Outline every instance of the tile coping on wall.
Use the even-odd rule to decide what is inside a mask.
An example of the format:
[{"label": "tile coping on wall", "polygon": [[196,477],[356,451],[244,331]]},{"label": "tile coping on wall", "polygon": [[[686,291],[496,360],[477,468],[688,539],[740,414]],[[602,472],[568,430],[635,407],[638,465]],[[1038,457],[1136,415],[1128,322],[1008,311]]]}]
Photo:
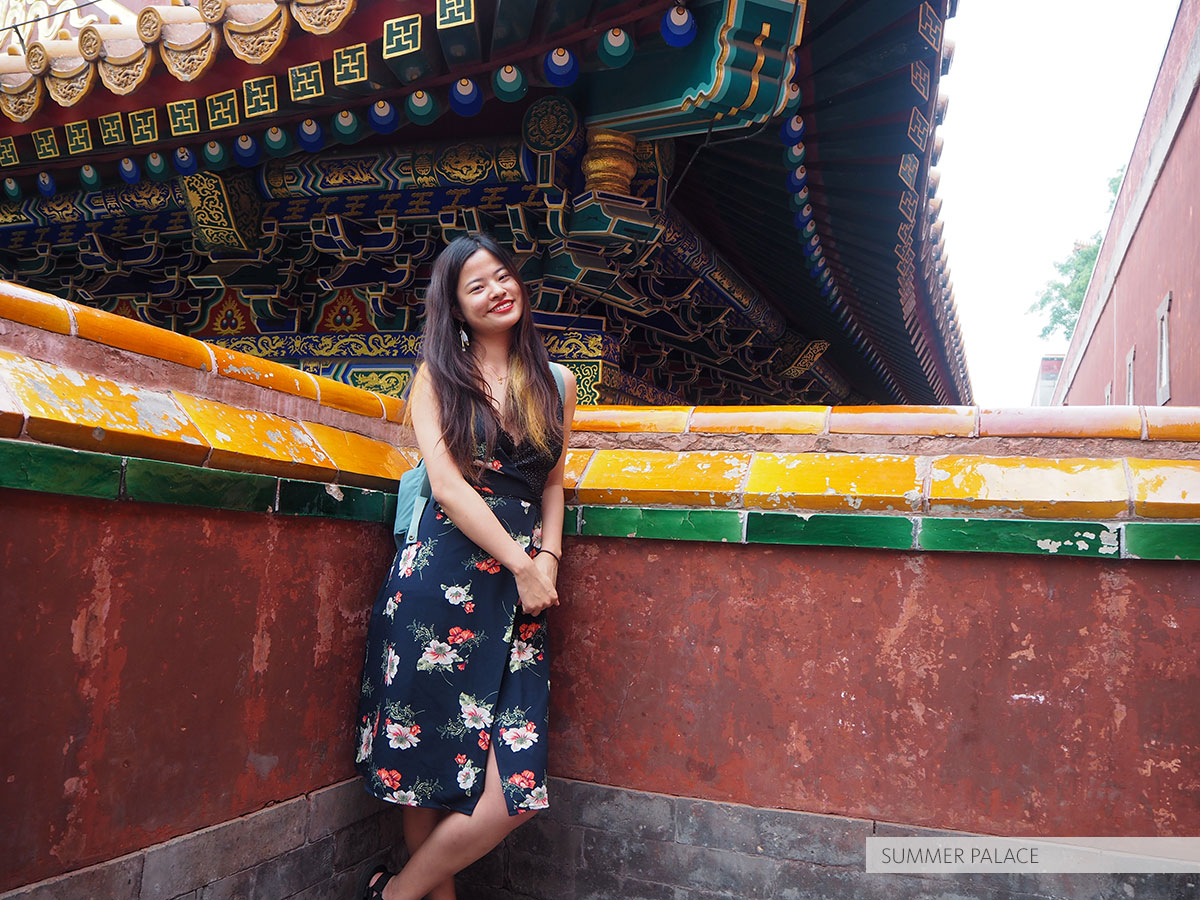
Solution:
[{"label": "tile coping on wall", "polygon": [[[1165,522],[1028,519],[811,512],[579,504],[567,506],[563,533],[572,536],[845,547],[921,551],[953,551],[1120,558],[1200,560],[1200,522]],[[114,501],[136,501],[275,515],[330,517],[390,526],[395,518],[395,496],[390,492],[251,473],[226,471],[167,462],[69,449],[26,441],[0,440],[0,487]]]},{"label": "tile coping on wall", "polygon": [[[852,407],[799,406],[693,407],[644,407],[598,406],[579,408],[575,427],[579,432],[711,435],[889,435],[973,438],[1003,437],[1088,438],[1157,441],[1200,441],[1200,407],[1057,407],[993,408],[974,406],[874,406]],[[238,380],[374,420],[401,421],[402,401],[224,348],[144,323],[84,306],[8,282],[0,281],[0,319],[138,354],[204,372],[218,378]]]}]

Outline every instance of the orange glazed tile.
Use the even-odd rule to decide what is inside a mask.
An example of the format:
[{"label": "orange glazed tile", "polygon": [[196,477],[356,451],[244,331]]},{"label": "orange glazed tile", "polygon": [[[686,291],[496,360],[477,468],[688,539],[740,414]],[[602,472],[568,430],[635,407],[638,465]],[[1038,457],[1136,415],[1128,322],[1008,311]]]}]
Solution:
[{"label": "orange glazed tile", "polygon": [[712,451],[673,452],[669,451],[604,449],[594,451],[593,459],[577,489],[579,502],[595,504],[668,504],[688,506],[736,506],[740,500],[742,484],[750,463],[751,453]]},{"label": "orange glazed tile", "polygon": [[576,408],[572,427],[573,431],[608,432],[683,433],[687,428],[688,415],[692,407],[647,407],[614,405],[610,406],[580,406]]},{"label": "orange glazed tile", "polygon": [[758,434],[818,434],[824,431],[829,408],[825,406],[700,406],[693,410],[688,431],[692,433]]},{"label": "orange glazed tile", "polygon": [[142,322],[88,307],[76,305],[72,307],[75,317],[78,337],[136,353],[206,371],[212,371],[212,362],[207,345],[196,339]]},{"label": "orange glazed tile", "polygon": [[29,415],[25,434],[36,440],[81,449],[201,465],[210,450],[203,436],[168,394],[122,384],[48,363],[33,361],[0,351],[0,377],[10,393]]},{"label": "orange glazed tile", "polygon": [[592,457],[593,451],[586,449],[577,450],[573,449],[568,449],[564,466],[563,484],[566,501],[573,504],[578,498],[577,490],[579,481]]},{"label": "orange glazed tile", "polygon": [[744,506],[769,509],[870,510],[912,511],[920,509],[922,496],[916,457],[889,454],[755,453],[746,487]]},{"label": "orange glazed tile", "polygon": [[1058,459],[1022,457],[949,456],[933,460],[930,484],[930,504],[932,508],[972,511],[991,510],[1017,511],[1034,517],[1084,516],[1109,518],[1127,511],[1128,494],[1123,466],[1120,460],[1074,458]]},{"label": "orange glazed tile", "polygon": [[365,487],[394,489],[401,475],[413,466],[398,449],[387,443],[318,423],[304,422],[304,427],[314,438],[339,471],[339,482]]},{"label": "orange glazed tile", "polygon": [[979,436],[1025,436],[1141,438],[1141,421],[1139,409],[1135,406],[1068,406],[1064,407],[1025,407],[981,409]]},{"label": "orange glazed tile", "polygon": [[215,358],[217,373],[229,378],[312,400],[318,400],[318,394],[312,375],[286,365],[217,346],[211,346]]},{"label": "orange glazed tile", "polygon": [[5,438],[19,436],[24,422],[24,413],[16,402],[3,385],[3,363],[0,361],[0,436]]},{"label": "orange glazed tile", "polygon": [[1164,440],[1200,441],[1200,407],[1149,407],[1145,408],[1147,427],[1147,435],[1149,439]]},{"label": "orange glazed tile", "polygon": [[0,281],[0,318],[22,323],[45,330],[67,335],[71,335],[71,321],[67,302],[54,296],[9,282]]},{"label": "orange glazed tile", "polygon": [[216,401],[198,398],[177,392],[171,392],[175,399],[191,418],[213,448],[208,464],[212,467],[331,482],[336,474],[335,466],[313,438],[298,422],[268,413],[243,409]]},{"label": "orange glazed tile", "polygon": [[399,424],[403,424],[404,419],[405,401],[388,394],[376,393],[383,407],[385,417],[387,421]]},{"label": "orange glazed tile", "polygon": [[1138,459],[1127,459],[1133,477],[1134,511],[1138,516],[1168,518],[1200,518],[1200,462]]},{"label": "orange glazed tile", "polygon": [[972,436],[975,428],[975,407],[965,406],[845,406],[831,408],[829,419],[829,433],[950,436]]},{"label": "orange glazed tile", "polygon": [[372,392],[358,388],[318,375],[313,377],[319,388],[321,405],[377,419],[383,418],[384,408],[380,396]]}]

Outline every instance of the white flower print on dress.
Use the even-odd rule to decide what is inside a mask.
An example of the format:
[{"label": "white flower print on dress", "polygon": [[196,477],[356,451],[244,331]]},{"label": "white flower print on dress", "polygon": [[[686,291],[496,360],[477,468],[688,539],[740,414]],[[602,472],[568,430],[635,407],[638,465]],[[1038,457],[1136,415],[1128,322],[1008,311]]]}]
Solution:
[{"label": "white flower print on dress", "polygon": [[539,737],[536,731],[535,723],[527,721],[524,725],[500,730],[500,736],[508,747],[515,752],[527,749],[537,742]]},{"label": "white flower print on dress", "polygon": [[388,738],[389,746],[393,749],[409,749],[420,743],[420,727],[416,725],[407,726],[401,723],[392,722],[389,718],[385,724],[385,730]]},{"label": "white flower print on dress", "polygon": [[411,576],[414,570],[413,564],[419,549],[419,544],[413,544],[406,547],[398,560],[397,567],[401,577],[407,577]]},{"label": "white flower print on dress", "polygon": [[356,763],[361,763],[370,757],[372,751],[373,733],[374,730],[371,723],[368,722],[361,728],[359,742],[359,747],[356,759]]},{"label": "white flower print on dress", "polygon": [[467,728],[481,730],[491,727],[493,719],[490,706],[476,703],[475,699],[463,693],[460,697],[461,718]]},{"label": "white flower print on dress", "polygon": [[518,639],[513,642],[510,654],[510,671],[515,672],[523,666],[533,660],[535,654],[535,650],[528,642]]},{"label": "white flower print on dress", "polygon": [[532,545],[536,548],[540,548],[542,545],[542,528],[540,522],[535,525],[532,531]]},{"label": "white flower print on dress", "polygon": [[469,790],[474,785],[476,778],[474,770],[468,767],[464,767],[458,772],[457,779],[458,786],[465,790]]},{"label": "white flower print on dress", "polygon": [[429,670],[438,667],[448,668],[461,659],[458,653],[449,643],[435,639],[428,642],[418,663],[418,669]]},{"label": "white flower print on dress", "polygon": [[548,808],[549,804],[548,799],[548,789],[544,786],[540,786],[533,789],[520,804],[521,808],[526,808],[531,810],[535,810]]},{"label": "white flower print on dress", "polygon": [[442,585],[445,592],[445,599],[453,605],[461,605],[471,601],[472,599],[468,586],[462,586],[454,585],[448,586]]},{"label": "white flower print on dress", "polygon": [[386,647],[386,652],[384,670],[384,684],[390,686],[398,670],[400,659],[399,655],[394,651],[394,645],[388,644]]},{"label": "white flower print on dress", "polygon": [[384,615],[389,618],[393,618],[396,611],[401,600],[401,592],[397,592],[394,596],[388,599],[384,609]]},{"label": "white flower print on dress", "polygon": [[398,804],[408,806],[418,806],[418,801],[415,792],[410,790],[395,790],[384,798],[385,799]]}]

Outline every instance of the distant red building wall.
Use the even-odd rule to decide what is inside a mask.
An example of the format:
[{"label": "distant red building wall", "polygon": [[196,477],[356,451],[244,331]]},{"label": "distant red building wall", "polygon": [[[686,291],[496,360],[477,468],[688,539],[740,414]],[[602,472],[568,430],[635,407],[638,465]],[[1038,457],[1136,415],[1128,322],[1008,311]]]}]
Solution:
[{"label": "distant red building wall", "polygon": [[[1196,93],[1200,54],[1200,0],[1183,1],[1097,264],[1056,392],[1059,401],[1077,405],[1105,403],[1105,386],[1111,383],[1111,403],[1126,404],[1126,360],[1131,347],[1134,351],[1134,404],[1155,405],[1158,356],[1157,311],[1168,291],[1172,295],[1169,314],[1170,397],[1167,406],[1200,405],[1200,255],[1196,237],[1200,227],[1200,109]],[[1170,113],[1177,104],[1187,104],[1174,132]],[[1138,197],[1153,186],[1143,210]],[[1122,235],[1134,228],[1126,250]]]},{"label": "distant red building wall", "polygon": [[[1200,834],[1195,773],[1200,766],[1200,709],[1179,699],[1200,694],[1200,664],[1193,647],[1200,624],[1200,585],[1194,564],[611,539],[569,539],[560,606],[553,613],[552,775],[683,796],[1005,834]],[[22,824],[2,831],[0,891],[224,821],[353,775],[351,722],[367,611],[392,550],[390,535],[377,525],[0,491],[0,561],[7,648],[0,658],[6,736],[0,747],[3,820]]]}]

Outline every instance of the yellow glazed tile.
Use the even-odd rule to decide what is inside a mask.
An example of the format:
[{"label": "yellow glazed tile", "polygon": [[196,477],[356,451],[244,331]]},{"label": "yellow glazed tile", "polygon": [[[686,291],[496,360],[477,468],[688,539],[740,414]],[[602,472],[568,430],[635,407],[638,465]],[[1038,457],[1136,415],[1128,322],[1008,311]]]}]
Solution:
[{"label": "yellow glazed tile", "polygon": [[1148,439],[1158,440],[1200,441],[1200,407],[1145,407]]},{"label": "yellow glazed tile", "polygon": [[576,409],[572,427],[573,431],[602,432],[614,432],[683,433],[687,428],[688,415],[692,407],[588,406],[581,406]]},{"label": "yellow glazed tile", "polygon": [[332,481],[336,472],[335,466],[313,438],[298,422],[268,413],[246,410],[216,401],[199,398],[177,392],[171,393],[213,447],[209,462],[212,467],[290,477],[326,481]]},{"label": "yellow glazed tile", "polygon": [[313,377],[319,389],[321,405],[377,419],[383,418],[384,412],[383,404],[379,395],[318,375]]},{"label": "yellow glazed tile", "polygon": [[132,319],[79,305],[74,305],[73,310],[76,320],[77,336],[113,347],[202,370],[212,371],[212,362],[207,345],[196,339]]},{"label": "yellow glazed tile", "polygon": [[564,474],[563,479],[566,502],[571,503],[577,502],[578,498],[577,490],[579,481],[583,474],[594,451],[587,449],[578,450],[568,449],[564,466]]},{"label": "yellow glazed tile", "polygon": [[0,318],[67,335],[71,334],[71,323],[67,302],[54,296],[9,282],[0,281]]},{"label": "yellow glazed tile", "polygon": [[229,378],[312,400],[319,399],[316,385],[311,375],[286,365],[213,345],[212,349],[216,362],[216,370],[218,374]]},{"label": "yellow glazed tile", "polygon": [[930,506],[937,510],[985,511],[1014,511],[1035,517],[1052,518],[1066,516],[1111,517],[1126,512],[1128,496],[1123,466],[1120,460],[1073,458],[1062,459],[1018,457],[948,456],[933,460],[930,484]]},{"label": "yellow glazed tile", "polygon": [[594,456],[577,490],[578,502],[596,504],[666,504],[690,506],[735,506],[740,502],[742,484],[750,463],[751,453],[712,451],[675,452],[650,450],[608,450],[594,450]]},{"label": "yellow glazed tile", "polygon": [[1134,511],[1138,516],[1166,518],[1200,518],[1200,462],[1135,459],[1129,459],[1128,463],[1133,477]]},{"label": "yellow glazed tile", "polygon": [[87,450],[157,459],[201,465],[209,452],[208,443],[169,394],[121,384],[77,371],[0,352],[0,372],[8,390],[29,415],[25,433],[35,440]]},{"label": "yellow glazed tile", "polygon": [[314,438],[339,471],[339,482],[372,488],[394,489],[401,475],[413,466],[398,449],[387,443],[318,423],[304,422],[304,427]]},{"label": "yellow glazed tile", "polygon": [[962,406],[845,406],[831,408],[829,420],[829,433],[950,436],[971,436],[975,428],[975,407]]},{"label": "yellow glazed tile", "polygon": [[744,506],[768,509],[875,510],[911,511],[920,509],[922,496],[916,457],[889,454],[755,453],[745,493]]},{"label": "yellow glazed tile", "polygon": [[1068,406],[1064,407],[1028,407],[981,409],[979,435],[983,437],[1002,436],[1090,437],[1125,438],[1139,439],[1141,435],[1141,415],[1137,406]]},{"label": "yellow glazed tile", "polygon": [[383,407],[385,417],[387,421],[403,425],[404,417],[405,402],[398,398],[387,394],[377,393],[376,395],[379,399]]},{"label": "yellow glazed tile", "polygon": [[0,436],[5,438],[18,436],[24,423],[24,413],[4,386],[4,364],[0,361]]},{"label": "yellow glazed tile", "polygon": [[829,408],[825,406],[748,406],[744,407],[700,406],[693,410],[688,431],[693,433],[752,434],[818,434],[824,431]]}]

